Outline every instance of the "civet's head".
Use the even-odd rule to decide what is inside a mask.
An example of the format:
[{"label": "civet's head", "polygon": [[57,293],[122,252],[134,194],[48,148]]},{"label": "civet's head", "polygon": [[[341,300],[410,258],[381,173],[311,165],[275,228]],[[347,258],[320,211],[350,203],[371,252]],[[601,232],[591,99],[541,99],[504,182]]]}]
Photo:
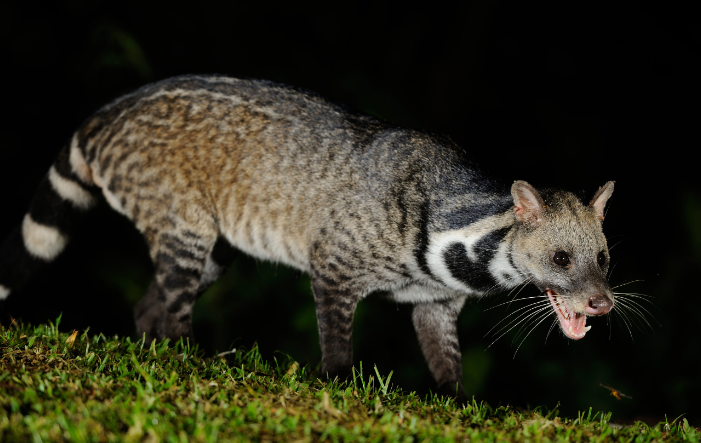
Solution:
[{"label": "civet's head", "polygon": [[613,308],[614,296],[606,277],[609,266],[609,253],[602,227],[605,206],[613,191],[614,182],[609,182],[602,186],[587,206],[571,193],[556,191],[549,193],[545,201],[533,187],[524,181],[515,181],[511,190],[514,202],[514,214],[516,218],[511,254],[515,268],[547,295],[564,334],[571,339],[581,339],[591,327],[586,325],[586,317],[607,314]]}]

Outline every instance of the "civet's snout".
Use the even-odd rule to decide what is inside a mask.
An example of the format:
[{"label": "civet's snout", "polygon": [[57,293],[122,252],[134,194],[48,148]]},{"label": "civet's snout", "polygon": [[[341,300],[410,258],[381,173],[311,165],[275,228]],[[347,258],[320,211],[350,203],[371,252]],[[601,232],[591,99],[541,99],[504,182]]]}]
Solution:
[{"label": "civet's snout", "polygon": [[586,306],[585,310],[588,315],[595,315],[595,316],[607,314],[613,308],[613,303],[611,299],[605,295],[595,295],[590,297]]}]

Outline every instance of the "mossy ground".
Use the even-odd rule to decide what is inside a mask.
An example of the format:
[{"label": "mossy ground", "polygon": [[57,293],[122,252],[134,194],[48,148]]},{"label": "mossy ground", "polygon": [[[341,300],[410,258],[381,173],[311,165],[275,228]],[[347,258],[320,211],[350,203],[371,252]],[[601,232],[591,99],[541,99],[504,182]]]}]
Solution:
[{"label": "mossy ground", "polygon": [[126,338],[91,335],[86,331],[73,335],[59,332],[57,323],[33,327],[14,324],[0,329],[0,441],[173,441],[555,441],[683,441],[698,442],[700,433],[683,420],[651,426],[641,423],[626,428],[608,423],[610,414],[585,412],[574,418],[559,418],[557,410],[516,410],[510,407],[492,408],[476,401],[466,406],[456,405],[453,400],[435,397],[423,398],[391,385],[391,374],[384,378],[373,368],[361,367],[349,383],[328,382],[286,357],[264,362],[256,348],[247,351],[239,350],[208,358],[183,341],[146,344]]}]

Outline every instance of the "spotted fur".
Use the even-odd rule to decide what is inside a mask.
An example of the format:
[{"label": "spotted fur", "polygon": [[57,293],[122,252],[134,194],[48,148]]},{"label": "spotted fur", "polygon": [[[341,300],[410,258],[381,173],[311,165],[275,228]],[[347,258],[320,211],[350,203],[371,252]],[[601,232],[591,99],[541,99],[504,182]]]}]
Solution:
[{"label": "spotted fur", "polygon": [[[559,275],[558,286],[563,292],[575,278],[553,273],[549,259],[561,243],[588,254],[606,247],[598,218],[610,194],[608,189],[587,207],[569,193],[547,191],[545,198],[523,181],[509,187],[486,178],[467,161],[465,151],[448,139],[397,127],[330,103],[313,94],[269,82],[213,76],[183,76],[148,85],[103,107],[77,130],[41,184],[23,224],[7,240],[0,254],[0,299],[27,280],[34,271],[60,254],[71,235],[73,223],[102,196],[111,207],[131,220],[146,239],[156,271],[153,283],[135,309],[137,331],[148,339],[192,337],[191,316],[195,300],[228,266],[237,250],[311,273],[322,349],[322,369],[330,375],[348,375],[352,362],[352,320],[357,303],[370,293],[387,290],[396,301],[414,304],[413,323],[430,368],[442,391],[464,397],[456,320],[466,298],[511,288],[529,280],[548,287],[550,275]],[[582,278],[597,282],[600,292],[608,294],[603,273],[595,270]]]}]

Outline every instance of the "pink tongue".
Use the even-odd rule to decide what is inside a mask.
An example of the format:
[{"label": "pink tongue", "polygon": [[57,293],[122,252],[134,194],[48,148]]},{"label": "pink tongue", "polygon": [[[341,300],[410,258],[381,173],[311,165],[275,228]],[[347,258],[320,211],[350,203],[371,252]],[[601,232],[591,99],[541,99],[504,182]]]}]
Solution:
[{"label": "pink tongue", "polygon": [[575,334],[581,334],[587,331],[583,331],[586,325],[586,315],[577,313],[578,314],[571,315],[570,318],[568,327],[571,326],[572,330]]},{"label": "pink tongue", "polygon": [[583,337],[589,329],[586,326],[586,314],[574,313],[572,309],[562,297],[555,295],[550,289],[547,292],[553,307],[556,311],[564,333],[571,339],[579,339]]}]

